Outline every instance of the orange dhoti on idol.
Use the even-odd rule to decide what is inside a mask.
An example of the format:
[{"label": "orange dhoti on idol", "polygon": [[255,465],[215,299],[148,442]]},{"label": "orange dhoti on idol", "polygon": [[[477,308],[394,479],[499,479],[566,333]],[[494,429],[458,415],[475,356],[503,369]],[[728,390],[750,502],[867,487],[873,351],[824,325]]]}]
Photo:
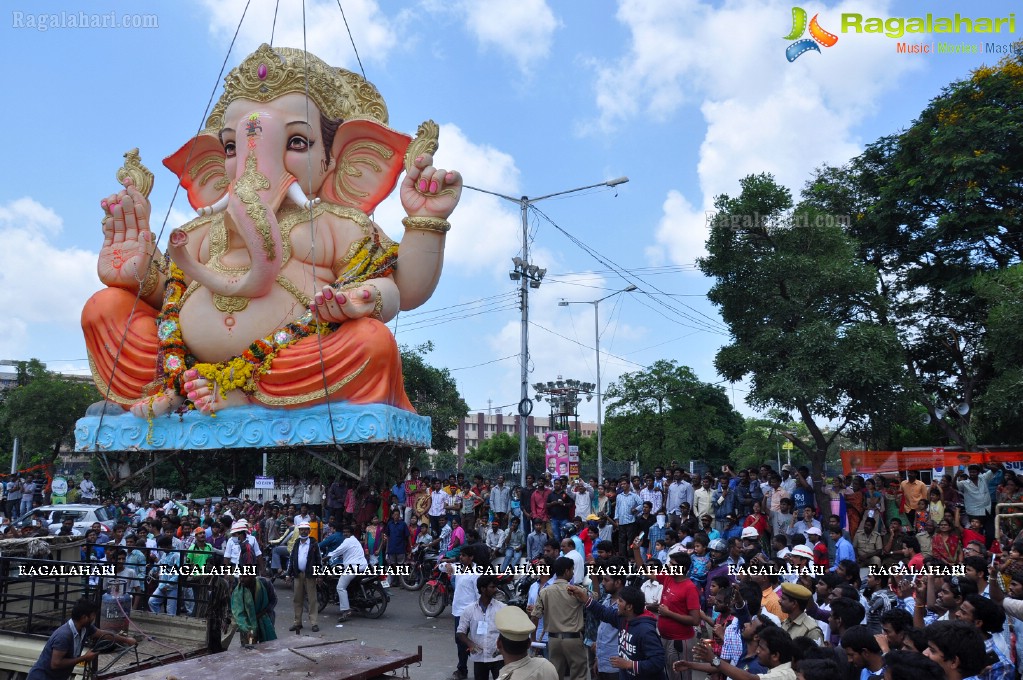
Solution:
[{"label": "orange dhoti on idol", "polygon": [[[269,406],[295,407],[320,403],[326,400],[324,386],[331,401],[346,401],[357,404],[380,403],[415,411],[405,394],[398,351],[389,329],[376,319],[357,319],[346,323],[320,337],[308,336],[281,350],[269,364],[269,370],[257,382],[250,396],[253,402]],[[157,362],[160,342],[157,333],[157,311],[141,301],[132,314],[136,296],[122,289],[109,288],[94,294],[83,310],[82,320],[93,378],[105,396],[111,401],[127,406],[158,394],[164,387],[158,375]]]}]

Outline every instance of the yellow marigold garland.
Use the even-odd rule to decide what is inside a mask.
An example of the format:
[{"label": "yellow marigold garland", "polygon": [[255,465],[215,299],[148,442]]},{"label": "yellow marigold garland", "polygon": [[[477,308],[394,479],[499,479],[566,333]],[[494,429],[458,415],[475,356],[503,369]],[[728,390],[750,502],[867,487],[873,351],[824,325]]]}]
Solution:
[{"label": "yellow marigold garland", "polygon": [[[325,335],[337,329],[341,324],[316,322],[312,312],[307,312],[301,317],[275,330],[266,336],[252,343],[245,351],[225,362],[213,363],[200,363],[188,351],[182,337],[179,318],[181,299],[186,289],[183,272],[171,261],[163,305],[157,319],[159,346],[157,369],[166,391],[187,397],[183,377],[186,370],[195,368],[202,378],[217,385],[222,394],[237,389],[250,393],[254,392],[260,376],[270,372],[270,367],[279,351],[314,333]],[[398,243],[383,247],[378,234],[363,239],[336,283],[335,288],[347,287],[392,274],[397,261]],[[185,408],[195,408],[189,401]]]}]

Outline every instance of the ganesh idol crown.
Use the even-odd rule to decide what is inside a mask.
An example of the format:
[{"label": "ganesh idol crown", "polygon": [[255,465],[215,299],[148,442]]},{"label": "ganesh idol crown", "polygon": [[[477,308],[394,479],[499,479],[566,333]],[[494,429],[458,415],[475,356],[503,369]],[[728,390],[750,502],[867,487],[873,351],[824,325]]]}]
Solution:
[{"label": "ganesh idol crown", "polygon": [[[150,225],[152,176],[132,151],[117,176],[123,189],[102,200],[104,239],[98,262],[99,277],[106,288],[90,297],[81,319],[94,380],[107,400],[143,419],[193,409],[204,415],[244,405],[295,409],[330,402],[383,405],[414,412],[404,390],[398,348],[386,323],[400,311],[420,307],[433,293],[441,275],[448,219],[461,197],[461,175],[433,167],[439,128],[430,120],[421,125],[415,138],[389,128],[386,103],[374,86],[357,74],[330,65],[303,50],[263,45],[226,76],[224,91],[201,132],[163,162],[175,175],[200,217],[170,232],[165,254],[160,252]],[[368,215],[397,186],[406,216],[400,242],[393,241]]]}]

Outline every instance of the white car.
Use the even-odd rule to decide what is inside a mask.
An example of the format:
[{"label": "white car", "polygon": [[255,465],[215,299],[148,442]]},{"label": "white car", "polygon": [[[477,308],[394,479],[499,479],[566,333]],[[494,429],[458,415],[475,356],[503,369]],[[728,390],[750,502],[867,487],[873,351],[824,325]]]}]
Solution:
[{"label": "white car", "polygon": [[19,518],[13,523],[13,527],[22,528],[31,524],[36,512],[41,512],[50,534],[54,536],[58,533],[65,518],[71,517],[74,523],[74,527],[80,535],[84,536],[86,531],[96,522],[100,522],[103,533],[110,534],[115,523],[115,519],[102,505],[78,504],[48,505],[35,508]]}]

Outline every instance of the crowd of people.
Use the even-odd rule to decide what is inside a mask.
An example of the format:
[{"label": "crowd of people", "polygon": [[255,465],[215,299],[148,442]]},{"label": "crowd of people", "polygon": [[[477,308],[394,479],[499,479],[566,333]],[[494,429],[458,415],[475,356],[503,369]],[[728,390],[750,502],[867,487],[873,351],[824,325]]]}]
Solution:
[{"label": "crowd of people", "polygon": [[[1019,501],[1021,485],[1011,469],[974,465],[926,485],[913,470],[902,476],[840,476],[816,485],[805,467],[764,467],[695,476],[677,466],[615,481],[527,475],[526,486],[476,477],[423,478],[416,468],[392,485],[299,482],[280,498],[197,503],[182,496],[141,504],[101,499],[115,522],[108,535],[101,524],[86,532],[83,561],[111,561],[132,585],[136,605],[154,612],[195,614],[195,599],[186,584],[164,575],[145,579],[152,567],[191,564],[252,565],[258,575],[243,579],[230,598],[236,617],[254,642],[273,638],[274,577],[287,577],[294,585],[295,629],[301,629],[306,608],[316,631],[312,592],[321,556],[329,564],[402,564],[417,546],[435,549],[454,578],[455,680],[468,678],[497,677],[504,660],[495,617],[504,607],[496,598],[496,579],[472,567],[541,566],[525,607],[531,622],[530,644],[552,664],[558,677],[611,679],[612,675],[688,680],[694,670],[744,680],[759,676],[772,680],[869,677],[1011,680],[1023,656],[1023,641],[1015,634],[1023,616],[1023,544],[1015,517],[1002,517],[996,538],[994,503]],[[347,600],[341,597],[341,621],[348,618]],[[72,534],[75,529],[66,522],[59,533]]]}]

